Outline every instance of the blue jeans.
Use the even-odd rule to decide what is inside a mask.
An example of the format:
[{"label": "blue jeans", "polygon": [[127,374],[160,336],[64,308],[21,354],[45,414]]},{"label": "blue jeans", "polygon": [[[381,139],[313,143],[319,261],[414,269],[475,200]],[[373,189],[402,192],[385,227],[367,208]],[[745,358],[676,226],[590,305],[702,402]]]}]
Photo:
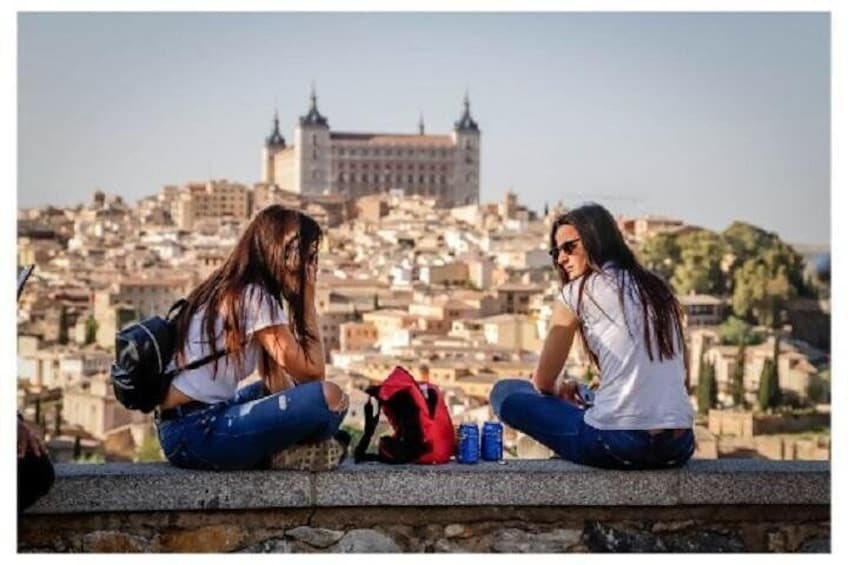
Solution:
[{"label": "blue jeans", "polygon": [[496,383],[490,395],[490,403],[495,414],[502,422],[528,435],[554,451],[561,458],[580,464],[613,469],[646,469],[678,467],[686,463],[691,457],[695,449],[694,434],[690,428],[677,437],[669,430],[653,435],[644,430],[602,430],[592,427],[584,421],[584,410],[562,399],[539,393],[528,379],[506,379]]},{"label": "blue jeans", "polygon": [[267,467],[273,454],[294,444],[318,441],[333,437],[348,410],[332,411],[327,406],[321,382],[312,382],[270,395],[261,381],[241,388],[233,399],[190,413],[178,419],[157,422],[158,433],[162,449],[169,462],[176,466],[197,469],[229,470],[252,469]]}]

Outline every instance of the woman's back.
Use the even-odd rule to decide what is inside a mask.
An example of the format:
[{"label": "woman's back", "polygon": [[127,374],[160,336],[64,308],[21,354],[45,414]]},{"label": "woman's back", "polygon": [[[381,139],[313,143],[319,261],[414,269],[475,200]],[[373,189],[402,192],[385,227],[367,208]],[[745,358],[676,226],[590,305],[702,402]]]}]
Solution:
[{"label": "woman's back", "polygon": [[[287,324],[288,319],[284,309],[259,284],[249,284],[243,291],[239,308],[242,327],[248,340],[245,344],[241,362],[232,354],[228,354],[215,361],[192,370],[184,371],[177,375],[172,383],[175,388],[192,398],[210,404],[225,401],[233,397],[239,382],[255,371],[262,349],[252,335],[269,326]],[[215,334],[217,338],[213,349],[207,338],[204,325],[205,306],[194,313],[190,322],[183,354],[186,364],[226,349],[224,337],[224,321],[220,315],[215,318]]]},{"label": "woman's back", "polygon": [[[608,263],[600,273],[591,273],[585,276],[585,284],[580,277],[565,285],[562,292],[562,299],[569,308],[579,315],[588,345],[597,357],[601,373],[601,383],[594,400],[594,405],[586,411],[585,421],[598,429],[646,429],[688,428],[692,426],[694,414],[685,386],[685,366],[681,344],[676,343],[674,357],[660,360],[652,323],[649,329],[652,345],[652,360],[645,343],[644,312],[638,293],[628,274]],[[623,282],[623,310],[618,288]],[[584,287],[578,310],[578,299],[581,283]]]}]

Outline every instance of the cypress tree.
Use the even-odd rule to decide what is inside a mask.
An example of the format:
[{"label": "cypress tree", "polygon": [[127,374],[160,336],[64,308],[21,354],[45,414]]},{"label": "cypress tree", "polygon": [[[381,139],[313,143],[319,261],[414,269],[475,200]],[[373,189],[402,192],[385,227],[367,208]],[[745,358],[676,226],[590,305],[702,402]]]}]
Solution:
[{"label": "cypress tree", "polygon": [[69,339],[69,327],[68,329],[69,319],[66,306],[62,305],[60,309],[58,324],[58,344],[64,345],[68,343]]},{"label": "cypress tree", "polygon": [[714,365],[705,361],[702,355],[699,365],[699,375],[696,394],[697,398],[698,411],[701,415],[708,413],[709,409],[713,407],[717,404],[717,389],[715,379],[715,374]]},{"label": "cypress tree", "polygon": [[740,344],[736,360],[736,365],[731,384],[731,392],[734,406],[745,408],[744,381],[744,373],[746,354],[746,347],[744,339]]},{"label": "cypress tree", "polygon": [[781,405],[782,401],[782,393],[780,389],[778,372],[779,362],[779,337],[775,332],[774,343],[773,357],[765,361],[761,375],[758,396],[758,404],[763,411],[774,409]]}]

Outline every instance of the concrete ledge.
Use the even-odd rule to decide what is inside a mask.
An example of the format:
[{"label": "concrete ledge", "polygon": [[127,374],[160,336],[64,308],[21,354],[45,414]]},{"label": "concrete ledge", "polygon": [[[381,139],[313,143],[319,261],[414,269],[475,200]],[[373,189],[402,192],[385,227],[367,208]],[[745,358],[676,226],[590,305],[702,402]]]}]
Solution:
[{"label": "concrete ledge", "polygon": [[29,510],[27,514],[47,514],[229,509],[254,509],[355,506],[649,506],[702,505],[830,505],[830,462],[822,461],[726,460],[694,460],[681,469],[657,471],[607,471],[576,465],[560,460],[510,460],[506,464],[482,463],[476,465],[392,466],[373,463],[356,465],[348,461],[332,472],[316,473],[281,471],[210,472],[178,469],[165,463],[81,465],[57,464],[57,479],[50,493]]}]

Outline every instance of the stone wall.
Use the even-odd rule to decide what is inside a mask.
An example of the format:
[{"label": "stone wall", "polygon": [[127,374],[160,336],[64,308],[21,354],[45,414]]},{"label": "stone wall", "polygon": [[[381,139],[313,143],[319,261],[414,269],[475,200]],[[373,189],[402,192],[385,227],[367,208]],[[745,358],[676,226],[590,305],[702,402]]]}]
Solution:
[{"label": "stone wall", "polygon": [[178,470],[164,464],[59,465],[55,488],[19,520],[19,552],[655,552],[830,552],[830,471],[828,462],[711,461],[695,460],[679,470],[622,472],[591,469],[561,461],[537,460],[499,464],[424,466],[345,465],[329,473],[310,473],[271,471],[219,473]]},{"label": "stone wall", "polygon": [[827,509],[821,507],[747,506],[724,508],[719,511],[706,506],[663,507],[509,507],[462,508],[392,507],[185,512],[114,513],[56,516],[27,516],[21,527],[19,551],[26,552],[352,552],[809,552],[830,551],[830,521]]}]

